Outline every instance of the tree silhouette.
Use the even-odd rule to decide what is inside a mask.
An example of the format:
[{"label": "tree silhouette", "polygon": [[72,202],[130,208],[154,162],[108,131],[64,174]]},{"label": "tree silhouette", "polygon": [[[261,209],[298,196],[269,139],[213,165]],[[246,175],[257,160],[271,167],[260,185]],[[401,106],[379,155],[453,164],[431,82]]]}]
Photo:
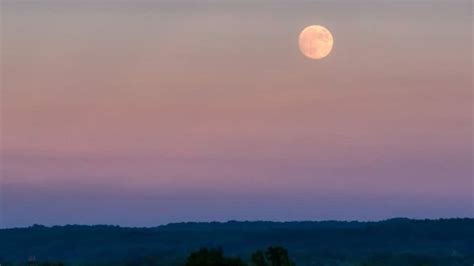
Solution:
[{"label": "tree silhouette", "polygon": [[245,266],[245,263],[239,258],[228,257],[224,257],[223,252],[221,248],[213,249],[203,248],[199,250],[190,254],[184,266]]},{"label": "tree silhouette", "polygon": [[266,254],[267,259],[269,260],[272,266],[289,266],[293,265],[290,261],[290,260],[288,256],[288,252],[285,248],[276,246],[277,247],[270,247],[267,249]]}]

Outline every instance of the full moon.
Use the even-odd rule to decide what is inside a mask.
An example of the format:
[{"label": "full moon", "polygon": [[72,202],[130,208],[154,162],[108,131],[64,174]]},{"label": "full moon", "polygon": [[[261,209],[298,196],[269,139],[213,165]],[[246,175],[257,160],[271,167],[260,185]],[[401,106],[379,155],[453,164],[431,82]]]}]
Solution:
[{"label": "full moon", "polygon": [[309,58],[317,60],[326,57],[331,52],[333,45],[333,37],[330,31],[326,28],[322,26],[318,25],[311,25],[303,29],[299,36],[299,48],[302,54],[303,54]]}]

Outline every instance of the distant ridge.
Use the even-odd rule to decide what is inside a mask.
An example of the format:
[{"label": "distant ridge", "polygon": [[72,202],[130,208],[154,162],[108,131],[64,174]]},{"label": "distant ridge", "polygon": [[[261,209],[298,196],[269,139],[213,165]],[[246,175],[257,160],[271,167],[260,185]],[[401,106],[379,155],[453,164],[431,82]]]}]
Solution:
[{"label": "distant ridge", "polygon": [[417,219],[402,217],[396,217],[380,220],[305,220],[283,221],[259,220],[239,220],[217,221],[197,221],[175,222],[153,226],[124,226],[116,224],[75,224],[53,225],[34,224],[30,226],[22,227],[0,228],[0,231],[5,230],[36,228],[53,228],[73,226],[88,227],[110,227],[127,229],[152,229],[172,227],[191,226],[199,225],[200,226],[207,226],[211,225],[220,226],[236,224],[250,224],[254,225],[265,224],[271,224],[277,226],[294,224],[295,225],[307,225],[311,224],[313,225],[317,224],[322,225],[336,224],[345,225],[362,225],[386,223],[413,222],[442,221],[465,220],[467,221],[474,220],[474,218],[465,217],[447,218],[442,218],[432,219],[428,218],[424,219]]},{"label": "distant ridge", "polygon": [[447,263],[438,265],[471,265],[474,260],[474,218],[430,219],[418,220],[403,218],[395,218],[376,222],[342,221],[304,221],[282,222],[260,221],[196,222],[173,223],[149,228],[131,228],[107,225],[70,225],[49,227],[37,225],[26,228],[0,229],[0,263],[25,261],[33,255],[36,259],[62,261],[73,263],[113,263],[122,260],[131,260],[148,256],[155,256],[161,259],[164,265],[179,265],[191,251],[203,247],[222,247],[227,253],[248,258],[253,251],[272,245],[280,245],[287,248],[298,265],[305,265],[309,262],[328,261],[358,261],[373,256],[417,256]]}]

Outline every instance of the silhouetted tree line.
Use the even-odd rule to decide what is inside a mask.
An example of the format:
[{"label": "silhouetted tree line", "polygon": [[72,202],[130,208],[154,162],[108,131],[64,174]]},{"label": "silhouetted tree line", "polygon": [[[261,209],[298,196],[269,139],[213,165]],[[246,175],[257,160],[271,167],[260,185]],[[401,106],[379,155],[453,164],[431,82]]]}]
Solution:
[{"label": "silhouetted tree line", "polygon": [[[251,256],[248,262],[236,256],[225,256],[222,248],[202,248],[193,252],[187,257],[186,261],[172,265],[183,266],[297,266],[290,258],[286,248],[279,246],[270,246],[265,251],[259,250],[255,251]],[[441,261],[437,260],[429,259],[425,257],[411,254],[401,254],[397,255],[389,254],[378,254],[367,259],[361,262],[354,262],[340,263],[336,262],[330,263],[314,264],[318,266],[331,266],[335,265],[354,266],[426,266],[447,265],[454,266],[456,265],[445,264]],[[25,263],[8,263],[0,264],[2,266],[64,266],[69,265],[92,266],[158,266],[171,265],[169,263],[162,264],[157,257],[150,256],[127,261],[118,261],[110,263],[75,263],[67,264],[60,262],[44,262],[32,260]]]},{"label": "silhouetted tree line", "polygon": [[[184,266],[246,266],[247,264],[241,258],[235,257],[225,257],[221,248],[211,249],[204,248],[192,253],[188,258]],[[252,254],[250,265],[253,266],[292,266],[296,265],[289,259],[288,252],[285,248],[277,246],[276,247],[270,246],[265,252],[260,250],[259,250]]]},{"label": "silhouetted tree line", "polygon": [[[288,252],[285,248],[277,246],[271,246],[265,251],[258,250],[252,254],[250,263],[246,262],[239,257],[225,256],[222,248],[202,248],[193,252],[188,256],[186,261],[183,266],[295,266],[288,256]],[[149,266],[162,265],[153,257],[146,257],[122,263],[127,266]],[[0,264],[0,265],[5,266],[66,266],[66,264],[59,262],[51,262],[29,261],[30,262],[15,264]],[[121,265],[121,262],[116,262],[117,265]],[[89,265],[96,265],[94,264],[86,264]]]},{"label": "silhouetted tree line", "polygon": [[[339,222],[335,221],[317,222],[242,222],[180,223],[150,228],[129,228],[102,225],[94,226],[71,225],[50,227],[38,225],[26,228],[0,229],[0,266],[99,266],[184,266],[190,258],[190,252],[195,250],[194,265],[200,261],[208,261],[204,257],[211,257],[210,261],[217,261],[215,265],[235,265],[262,266],[285,265],[312,266],[458,266],[474,265],[474,219],[459,219],[418,220],[402,219],[393,219],[377,222]],[[207,252],[196,248],[221,246],[225,252],[207,248]],[[277,247],[267,248],[272,243],[276,243],[285,249]],[[28,263],[28,258],[35,258]],[[238,254],[240,258],[232,257]]]}]

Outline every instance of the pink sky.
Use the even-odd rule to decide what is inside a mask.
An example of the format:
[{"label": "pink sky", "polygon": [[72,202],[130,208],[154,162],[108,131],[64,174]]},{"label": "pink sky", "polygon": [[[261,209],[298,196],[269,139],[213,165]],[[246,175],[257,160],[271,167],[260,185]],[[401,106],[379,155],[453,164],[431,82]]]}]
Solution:
[{"label": "pink sky", "polygon": [[[180,3],[73,3],[2,3],[2,142],[3,226],[21,226],[36,223],[56,224],[71,223],[112,223],[130,225],[150,225],[175,221],[245,219],[381,219],[395,216],[424,217],[472,216],[472,18],[470,2],[446,3],[316,3],[202,4]],[[335,43],[332,53],[322,61],[312,61],[301,55],[296,44],[299,32],[309,24],[322,24],[331,30]]]}]

